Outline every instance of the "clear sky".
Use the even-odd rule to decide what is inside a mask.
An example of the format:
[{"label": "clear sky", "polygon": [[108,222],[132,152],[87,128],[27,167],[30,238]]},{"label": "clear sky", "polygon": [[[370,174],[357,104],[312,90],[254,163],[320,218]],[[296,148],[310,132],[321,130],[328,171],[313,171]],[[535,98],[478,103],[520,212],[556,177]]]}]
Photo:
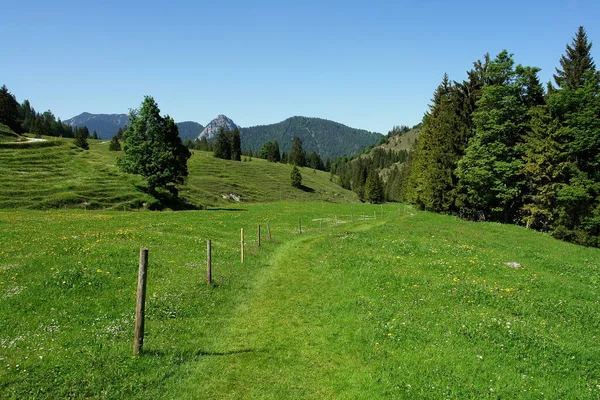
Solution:
[{"label": "clear sky", "polygon": [[27,98],[38,111],[50,110],[64,120],[86,111],[93,113],[127,113],[129,109],[139,107],[144,95],[153,95],[163,114],[170,114],[176,121],[193,120],[205,125],[218,114],[226,114],[242,127],[274,123],[295,115],[326,118],[354,127],[385,133],[395,125],[413,125],[420,122],[434,91],[446,71],[453,80],[463,80],[472,63],[488,52],[493,56],[505,48],[514,55],[516,63],[541,67],[541,81],[548,81],[579,25],[583,25],[594,45],[591,51],[600,67],[600,1],[574,0],[552,1],[351,1],[306,0],[298,1],[124,1],[56,1],[4,1],[0,9],[0,85],[4,83],[20,102]]}]

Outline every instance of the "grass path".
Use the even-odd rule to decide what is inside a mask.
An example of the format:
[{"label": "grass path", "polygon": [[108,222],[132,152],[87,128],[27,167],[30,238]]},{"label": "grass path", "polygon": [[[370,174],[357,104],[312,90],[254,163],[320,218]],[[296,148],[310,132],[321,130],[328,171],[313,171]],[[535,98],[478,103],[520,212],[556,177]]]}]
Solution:
[{"label": "grass path", "polygon": [[[218,355],[201,366],[182,387],[186,389],[186,397],[195,398],[202,396],[231,398],[373,398],[371,366],[364,364],[361,352],[366,340],[361,329],[361,320],[357,318],[358,306],[354,279],[342,285],[344,272],[321,249],[335,236],[344,236],[355,230],[369,229],[384,223],[378,220],[349,228],[343,231],[336,230],[295,239],[282,245],[271,258],[270,267],[262,271],[257,280],[253,296],[247,303],[240,304],[236,313],[237,317],[225,330],[213,353]],[[203,376],[205,380],[198,380],[197,376]],[[361,388],[369,389],[361,394]]]}]

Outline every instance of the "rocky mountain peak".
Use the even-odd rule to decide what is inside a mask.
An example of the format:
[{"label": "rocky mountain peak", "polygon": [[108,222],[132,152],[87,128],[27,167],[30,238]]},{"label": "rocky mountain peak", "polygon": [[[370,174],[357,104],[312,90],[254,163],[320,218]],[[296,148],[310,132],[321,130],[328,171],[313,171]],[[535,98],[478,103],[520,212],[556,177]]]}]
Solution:
[{"label": "rocky mountain peak", "polygon": [[226,129],[231,131],[238,127],[232,120],[223,114],[219,114],[216,118],[211,121],[202,131],[198,137],[199,141],[202,137],[206,137],[207,141],[213,138],[217,135],[219,127],[223,127]]}]

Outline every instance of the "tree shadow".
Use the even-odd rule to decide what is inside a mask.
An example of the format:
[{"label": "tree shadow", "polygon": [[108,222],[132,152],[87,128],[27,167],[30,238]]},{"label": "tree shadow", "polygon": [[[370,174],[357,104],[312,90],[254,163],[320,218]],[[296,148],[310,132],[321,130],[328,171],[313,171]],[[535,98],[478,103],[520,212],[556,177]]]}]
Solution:
[{"label": "tree shadow", "polygon": [[304,192],[313,193],[316,191],[312,188],[308,187],[304,185],[301,185],[300,187],[301,191],[302,189]]},{"label": "tree shadow", "polygon": [[212,351],[199,349],[197,350],[192,350],[168,353],[162,350],[151,350],[143,351],[139,354],[146,357],[159,357],[172,358],[175,364],[182,364],[188,362],[196,361],[202,357],[225,356],[257,352],[264,352],[264,350],[260,350],[245,348],[247,349],[242,349],[226,351]]}]

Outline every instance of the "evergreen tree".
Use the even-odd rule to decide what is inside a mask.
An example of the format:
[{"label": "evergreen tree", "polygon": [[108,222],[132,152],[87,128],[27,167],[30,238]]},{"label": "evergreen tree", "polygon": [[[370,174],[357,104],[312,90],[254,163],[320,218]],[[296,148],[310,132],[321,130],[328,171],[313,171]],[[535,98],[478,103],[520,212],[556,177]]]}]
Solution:
[{"label": "evergreen tree", "polygon": [[205,151],[210,151],[209,148],[209,144],[207,139],[205,136],[201,137],[199,141],[198,142],[198,150]]},{"label": "evergreen tree", "polygon": [[371,170],[368,176],[365,184],[364,195],[365,200],[373,204],[377,204],[383,202],[384,198],[384,191],[383,184],[376,170]]},{"label": "evergreen tree", "polygon": [[81,148],[85,150],[89,150],[89,144],[87,140],[89,136],[89,132],[87,128],[85,127],[83,128],[77,128],[75,132],[75,138],[74,143],[76,146]]},{"label": "evergreen tree", "polygon": [[99,137],[95,129],[92,134],[91,138],[95,140],[99,140]]},{"label": "evergreen tree", "polygon": [[231,159],[235,161],[241,161],[241,156],[242,152],[241,147],[241,141],[240,132],[238,128],[236,127],[233,131],[231,135]]},{"label": "evergreen tree", "polygon": [[162,117],[157,104],[151,96],[145,96],[140,109],[131,111],[130,116],[130,124],[123,136],[124,146],[124,156],[118,160],[118,164],[125,172],[139,174],[146,178],[149,192],[154,196],[158,195],[157,189],[163,189],[168,191],[176,198],[178,194],[177,184],[183,184],[188,174],[187,161],[191,155],[190,151],[184,146],[179,135],[177,126],[172,118],[168,116]]},{"label": "evergreen tree", "polygon": [[289,163],[297,166],[302,167],[306,166],[306,154],[302,146],[302,140],[298,137],[296,135],[293,139],[293,143],[288,157],[288,161]]},{"label": "evergreen tree", "polygon": [[0,122],[6,125],[10,128],[17,133],[22,133],[22,121],[20,120],[19,109],[19,104],[13,94],[9,92],[7,87],[4,84],[0,89]]},{"label": "evergreen tree", "polygon": [[465,155],[458,164],[457,175],[466,192],[465,203],[470,209],[478,210],[488,217],[506,222],[515,221],[523,199],[525,186],[525,178],[523,172],[523,138],[528,134],[529,124],[529,108],[542,102],[540,94],[542,90],[537,77],[538,68],[518,66],[514,69],[514,62],[511,55],[506,51],[502,51],[489,65],[487,73],[488,85],[483,88],[481,99],[477,102],[478,108],[473,114],[475,129],[474,137],[470,140]]},{"label": "evergreen tree", "polygon": [[117,135],[115,135],[111,140],[111,141],[109,144],[109,151],[121,151],[121,145],[119,141],[119,139]]},{"label": "evergreen tree", "polygon": [[566,50],[566,54],[561,57],[560,61],[561,69],[556,68],[556,74],[553,76],[556,84],[562,89],[575,89],[583,86],[585,76],[588,72],[597,73],[590,51],[591,51],[592,43],[588,41],[587,35],[583,26],[580,26],[576,35],[572,41],[572,45],[567,45]]},{"label": "evergreen tree", "polygon": [[281,160],[280,150],[279,145],[277,140],[275,140],[272,147],[269,158],[274,162],[280,162]]},{"label": "evergreen tree", "polygon": [[213,149],[213,153],[215,157],[223,159],[230,160],[232,154],[231,141],[231,137],[230,133],[227,129],[223,127],[219,127],[218,132],[216,136],[216,140]]},{"label": "evergreen tree", "polygon": [[291,172],[291,185],[296,188],[301,188],[302,186],[302,177],[300,172],[296,166],[297,165],[293,165]]},{"label": "evergreen tree", "polygon": [[262,146],[259,152],[259,156],[261,159],[265,159],[272,162],[274,161],[272,157],[273,153],[273,143],[270,141],[266,141]]}]

